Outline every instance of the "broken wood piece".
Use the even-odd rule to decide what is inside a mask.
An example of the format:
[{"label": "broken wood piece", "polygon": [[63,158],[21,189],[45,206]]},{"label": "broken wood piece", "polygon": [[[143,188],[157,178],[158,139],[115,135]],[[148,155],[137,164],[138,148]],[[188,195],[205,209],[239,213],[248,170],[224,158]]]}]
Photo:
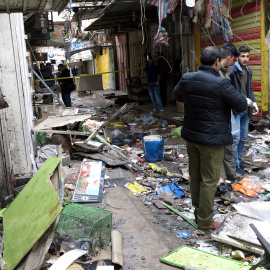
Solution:
[{"label": "broken wood piece", "polygon": [[112,261],[113,263],[123,267],[123,238],[122,233],[116,230],[113,230],[111,234],[112,248]]},{"label": "broken wood piece", "polygon": [[128,163],[129,162],[125,161],[119,159],[114,156],[107,153],[92,153],[94,154],[87,153],[83,153],[79,152],[72,155],[76,156],[80,156],[93,159],[96,160],[100,160],[111,166],[119,166],[124,165]]},{"label": "broken wood piece", "polygon": [[[82,144],[74,143],[72,146],[72,148],[77,150],[80,151],[88,153],[91,152],[100,152],[101,149],[100,148],[92,147],[90,145],[83,143]],[[74,154],[76,154],[75,152]]]},{"label": "broken wood piece", "polygon": [[51,133],[58,134],[66,134],[73,135],[86,136],[89,134],[85,132],[72,131],[70,130],[48,130],[32,129],[33,132]]},{"label": "broken wood piece", "polygon": [[121,113],[125,111],[128,107],[128,103],[126,103],[126,104],[122,106],[119,110],[110,117],[99,127],[95,129],[92,133],[85,141],[85,143],[86,143],[92,139],[92,138],[96,136],[99,131],[106,126],[116,117]]}]

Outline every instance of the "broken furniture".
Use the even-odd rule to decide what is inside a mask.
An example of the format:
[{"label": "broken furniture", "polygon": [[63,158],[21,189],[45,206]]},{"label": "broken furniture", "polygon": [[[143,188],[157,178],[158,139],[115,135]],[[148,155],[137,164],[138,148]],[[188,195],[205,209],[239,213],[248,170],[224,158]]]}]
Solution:
[{"label": "broken furniture", "polygon": [[151,100],[148,90],[147,85],[147,78],[145,77],[141,77],[137,76],[135,77],[130,77],[126,79],[126,84],[128,92],[128,97],[130,100],[139,101],[137,102],[143,101],[147,101]]}]

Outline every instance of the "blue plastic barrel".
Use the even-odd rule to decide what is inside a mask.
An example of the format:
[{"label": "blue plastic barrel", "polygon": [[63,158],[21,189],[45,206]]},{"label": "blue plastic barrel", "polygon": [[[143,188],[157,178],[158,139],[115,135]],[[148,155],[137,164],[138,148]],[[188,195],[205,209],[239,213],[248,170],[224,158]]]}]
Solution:
[{"label": "blue plastic barrel", "polygon": [[150,135],[148,136],[143,137],[142,144],[143,142],[143,148],[145,156],[146,161],[151,162],[163,161],[164,145],[164,138],[163,138],[159,135]]}]

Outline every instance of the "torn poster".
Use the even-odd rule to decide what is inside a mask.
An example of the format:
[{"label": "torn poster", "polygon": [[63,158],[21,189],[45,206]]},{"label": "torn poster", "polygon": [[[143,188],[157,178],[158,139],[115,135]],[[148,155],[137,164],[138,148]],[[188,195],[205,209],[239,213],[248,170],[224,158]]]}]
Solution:
[{"label": "torn poster", "polygon": [[102,202],[102,197],[104,184],[105,168],[105,164],[101,161],[96,160],[84,159],[82,162],[80,172],[76,186],[73,196],[72,202]]}]

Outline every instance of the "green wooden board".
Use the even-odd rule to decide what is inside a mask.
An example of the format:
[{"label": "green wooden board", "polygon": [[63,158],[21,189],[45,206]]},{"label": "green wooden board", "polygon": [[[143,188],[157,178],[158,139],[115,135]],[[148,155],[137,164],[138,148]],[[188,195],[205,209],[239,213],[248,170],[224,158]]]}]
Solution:
[{"label": "green wooden board", "polygon": [[3,221],[5,238],[3,256],[6,262],[6,269],[9,270],[14,269],[16,266],[29,251],[37,241],[45,232],[58,216],[62,210],[62,206],[49,178],[53,173],[57,167],[61,159],[62,158],[57,158],[49,157],[46,161],[6,210],[3,214]]},{"label": "green wooden board", "polygon": [[[165,263],[175,266],[185,268],[189,267],[193,269],[206,270],[235,270],[239,269],[244,270],[249,270],[252,265],[243,265],[245,263],[234,260],[220,256],[216,255],[203,251],[187,246],[183,246],[167,255],[163,256],[160,260]],[[261,269],[260,267],[255,269]]]}]

